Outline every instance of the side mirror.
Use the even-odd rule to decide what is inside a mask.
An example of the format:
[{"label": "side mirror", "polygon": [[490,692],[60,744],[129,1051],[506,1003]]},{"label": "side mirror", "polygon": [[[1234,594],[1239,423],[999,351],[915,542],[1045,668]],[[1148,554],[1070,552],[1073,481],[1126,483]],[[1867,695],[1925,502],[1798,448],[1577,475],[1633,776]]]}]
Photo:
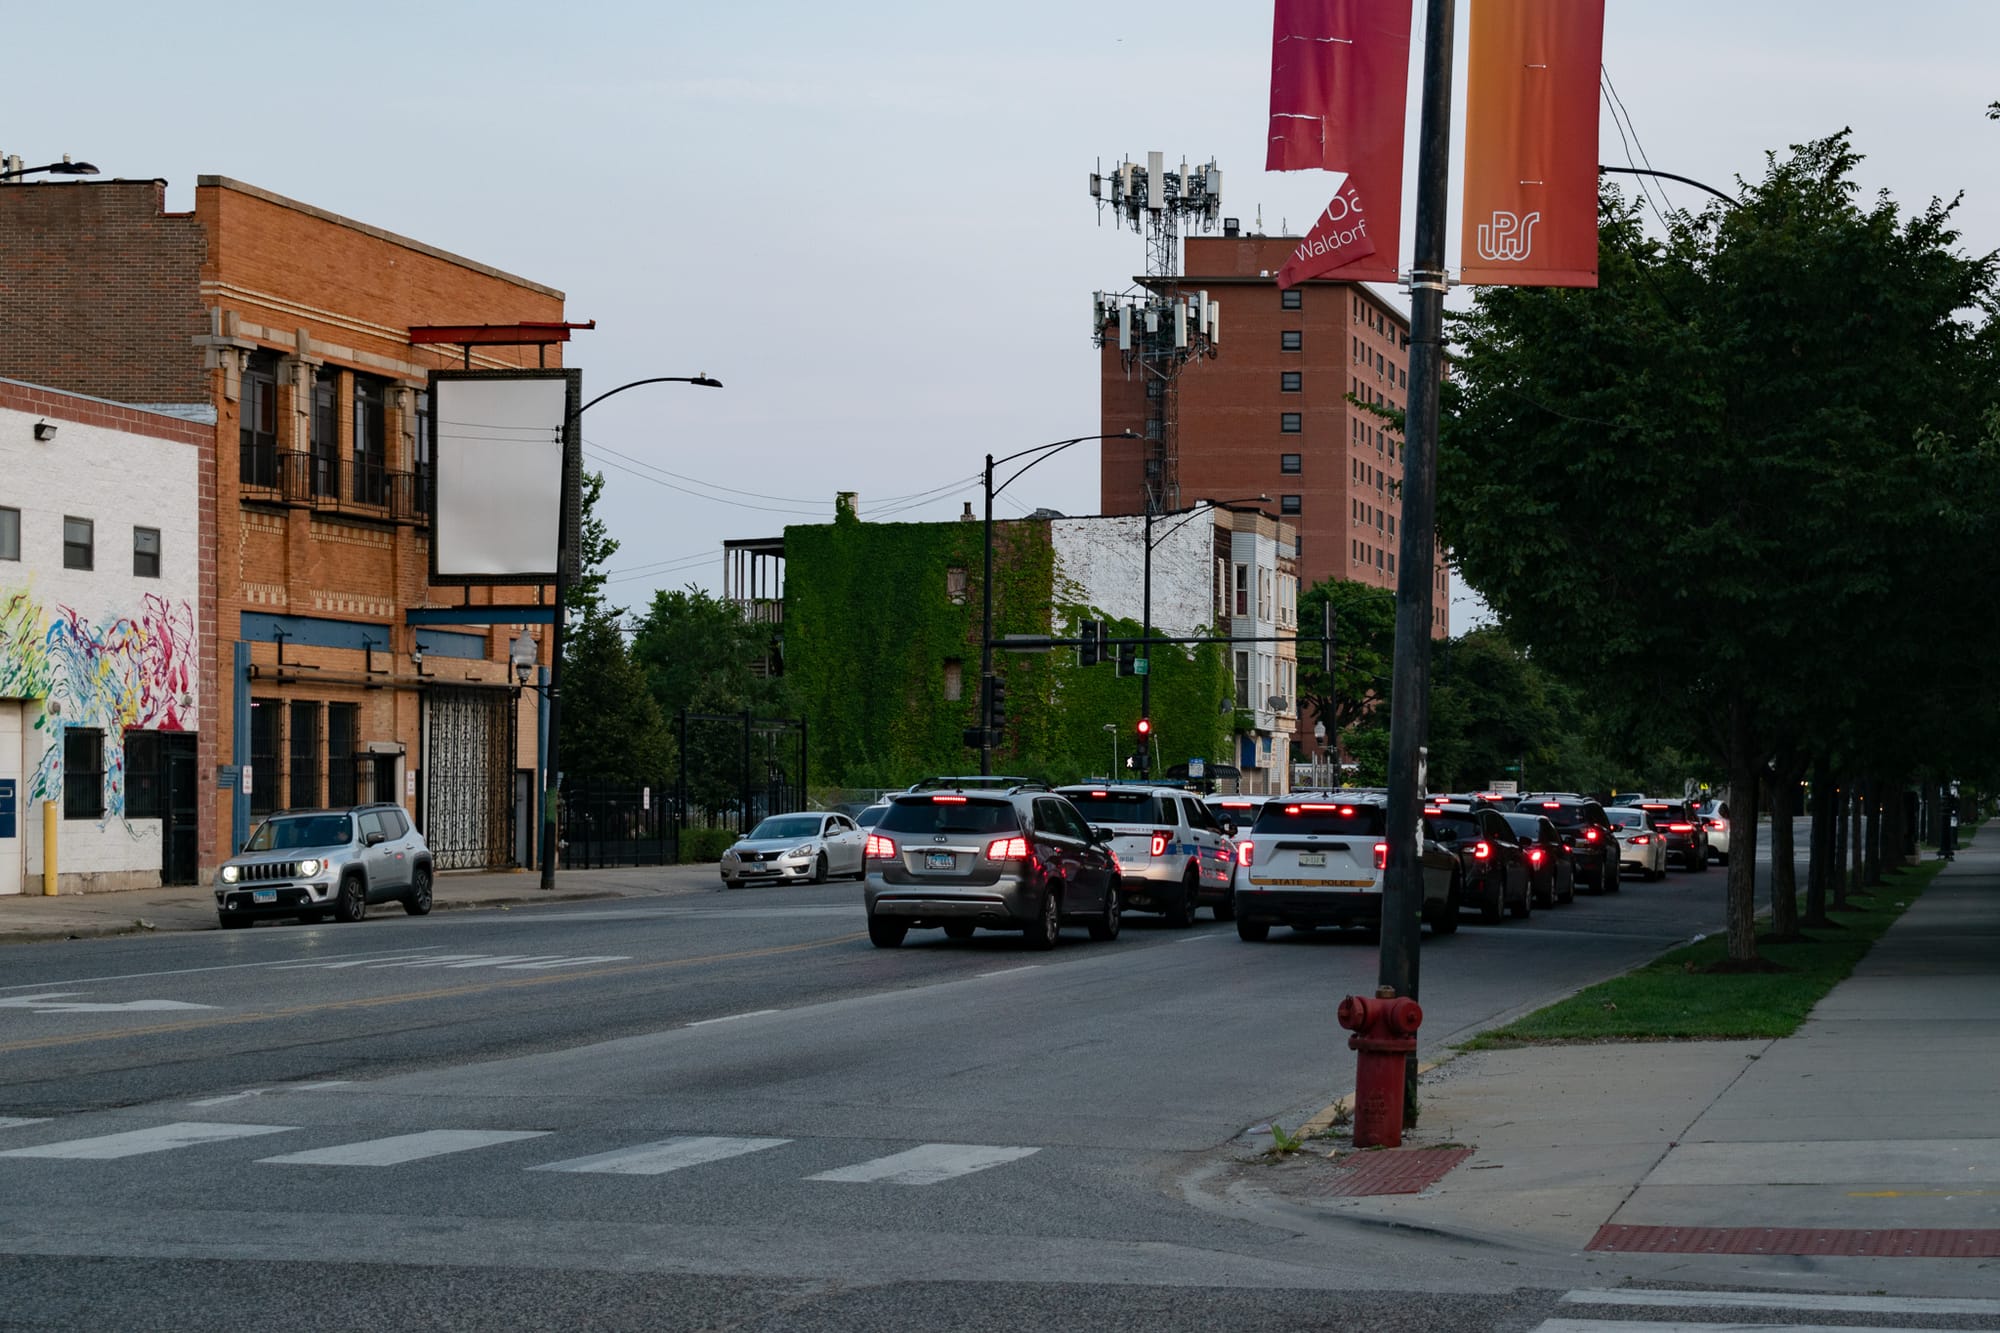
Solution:
[{"label": "side mirror", "polygon": [[1110,829],[1102,826],[1092,826],[1090,830],[1093,843],[1106,844],[1113,840],[1114,835]]},{"label": "side mirror", "polygon": [[364,845],[372,847],[386,841],[386,835],[378,831],[367,833],[364,837]]},{"label": "side mirror", "polygon": [[1237,836],[1238,830],[1238,825],[1232,820],[1224,820],[1221,824],[1221,829],[1225,836],[1233,839]]}]

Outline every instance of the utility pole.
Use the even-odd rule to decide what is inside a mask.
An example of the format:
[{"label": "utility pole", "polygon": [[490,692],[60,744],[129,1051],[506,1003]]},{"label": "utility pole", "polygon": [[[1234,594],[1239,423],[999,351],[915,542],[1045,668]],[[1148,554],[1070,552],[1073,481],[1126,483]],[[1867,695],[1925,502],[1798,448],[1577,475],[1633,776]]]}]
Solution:
[{"label": "utility pole", "polygon": [[[1427,0],[1413,262],[1410,276],[1412,311],[1402,528],[1398,580],[1389,769],[1388,826],[1378,981],[1401,997],[1418,998],[1421,886],[1420,844],[1433,620],[1433,580],[1436,561],[1435,498],[1440,389],[1443,357],[1443,300],[1448,283],[1444,266],[1455,0]],[[1415,1126],[1417,1111],[1415,1052],[1407,1061],[1404,1107],[1405,1126]]]}]

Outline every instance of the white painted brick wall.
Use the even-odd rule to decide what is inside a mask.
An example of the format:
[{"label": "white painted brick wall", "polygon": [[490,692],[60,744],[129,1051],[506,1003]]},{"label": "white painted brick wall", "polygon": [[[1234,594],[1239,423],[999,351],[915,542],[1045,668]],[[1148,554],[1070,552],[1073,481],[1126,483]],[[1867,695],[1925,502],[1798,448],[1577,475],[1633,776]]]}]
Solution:
[{"label": "white painted brick wall", "polygon": [[[1087,605],[1113,617],[1142,621],[1144,605],[1144,516],[1102,516],[1051,521],[1051,535],[1055,564],[1055,602]],[[1215,625],[1213,581],[1214,519],[1206,509],[1195,517],[1179,514],[1154,519],[1152,621],[1156,634],[1189,637]]]}]

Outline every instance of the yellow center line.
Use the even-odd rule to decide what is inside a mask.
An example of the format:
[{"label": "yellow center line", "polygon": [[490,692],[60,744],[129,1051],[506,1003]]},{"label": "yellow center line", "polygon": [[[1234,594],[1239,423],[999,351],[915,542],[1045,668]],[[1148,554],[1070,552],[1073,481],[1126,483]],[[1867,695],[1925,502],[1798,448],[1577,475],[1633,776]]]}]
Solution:
[{"label": "yellow center line", "polygon": [[865,931],[795,944],[523,978],[462,985],[392,995],[344,999],[241,1014],[217,1016],[147,1027],[29,1039],[0,1044],[0,1054],[138,1037],[187,1032],[286,1019],[304,1015],[361,1009],[511,990],[582,979],[593,979],[787,954],[854,942],[867,937]]}]

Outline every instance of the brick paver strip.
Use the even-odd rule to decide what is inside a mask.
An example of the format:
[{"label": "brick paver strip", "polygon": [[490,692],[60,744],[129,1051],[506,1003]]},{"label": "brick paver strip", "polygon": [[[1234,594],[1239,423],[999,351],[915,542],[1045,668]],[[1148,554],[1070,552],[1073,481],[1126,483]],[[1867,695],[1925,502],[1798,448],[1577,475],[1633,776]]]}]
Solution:
[{"label": "brick paver strip", "polygon": [[1469,1148],[1439,1148],[1435,1149],[1388,1149],[1354,1154],[1340,1163],[1318,1192],[1329,1197],[1345,1197],[1419,1193],[1440,1179],[1474,1152]]},{"label": "brick paver strip", "polygon": [[1604,1225],[1586,1248],[1592,1251],[1639,1253],[1812,1255],[1863,1257],[2000,1258],[2000,1229],[1873,1229],[1632,1226]]}]

